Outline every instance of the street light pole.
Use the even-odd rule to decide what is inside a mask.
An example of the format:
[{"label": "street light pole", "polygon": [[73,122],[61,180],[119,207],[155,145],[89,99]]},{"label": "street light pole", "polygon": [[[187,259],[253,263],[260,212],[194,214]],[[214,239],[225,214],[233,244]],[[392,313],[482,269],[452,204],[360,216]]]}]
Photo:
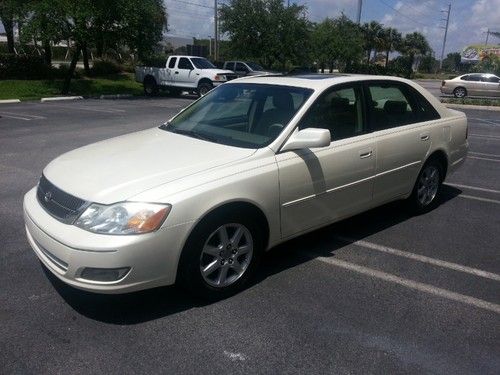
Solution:
[{"label": "street light pole", "polygon": [[217,0],[214,0],[214,48],[214,60],[218,62],[218,4]]},{"label": "street light pole", "polygon": [[443,61],[444,55],[445,47],[447,36],[448,28],[449,24],[449,20],[451,8],[451,3],[449,3],[447,13],[446,23],[444,36],[442,48],[440,63],[440,71],[442,68]]},{"label": "street light pole", "polygon": [[361,18],[362,4],[362,0],[358,0],[358,5],[357,20],[357,24],[360,24]]},{"label": "street light pole", "polygon": [[489,27],[486,33],[486,37],[485,46],[487,46],[490,32],[490,31]]}]

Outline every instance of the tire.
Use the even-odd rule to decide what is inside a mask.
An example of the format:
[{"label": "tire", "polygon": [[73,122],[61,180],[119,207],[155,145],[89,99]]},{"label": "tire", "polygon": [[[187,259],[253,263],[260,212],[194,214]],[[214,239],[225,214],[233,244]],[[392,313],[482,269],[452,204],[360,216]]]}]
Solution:
[{"label": "tire", "polygon": [[[262,231],[254,216],[243,213],[230,212],[223,215],[210,215],[197,225],[188,239],[182,252],[179,264],[177,281],[182,286],[201,298],[209,300],[218,300],[229,297],[243,289],[255,271],[260,260],[263,250],[263,242]],[[228,242],[222,237],[225,232]]]},{"label": "tire", "polygon": [[415,183],[411,196],[409,197],[407,201],[412,212],[418,215],[428,212],[437,207],[441,190],[443,179],[444,181],[444,168],[440,161],[436,159],[430,159],[425,163],[420,172]]},{"label": "tire", "polygon": [[146,96],[154,96],[158,95],[159,91],[159,88],[154,78],[150,76],[146,76],[144,80],[143,85],[144,92]]},{"label": "tire", "polygon": [[453,90],[453,94],[455,97],[456,98],[463,98],[467,96],[467,90],[463,87],[458,87]]},{"label": "tire", "polygon": [[202,97],[202,96],[206,95],[209,91],[213,89],[213,84],[205,81],[204,82],[200,82],[198,85],[197,92],[198,96]]}]

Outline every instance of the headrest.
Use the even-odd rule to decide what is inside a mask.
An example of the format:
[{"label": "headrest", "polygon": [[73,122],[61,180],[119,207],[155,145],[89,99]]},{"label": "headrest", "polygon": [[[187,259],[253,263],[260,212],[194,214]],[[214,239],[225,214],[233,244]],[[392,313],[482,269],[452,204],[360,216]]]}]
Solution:
[{"label": "headrest", "polygon": [[407,109],[407,103],[403,101],[401,101],[387,100],[384,105],[384,111],[388,114],[397,115],[406,113]]},{"label": "headrest", "polygon": [[344,112],[349,110],[349,99],[347,98],[337,97],[333,97],[331,100],[331,106],[332,110],[340,112]]},{"label": "headrest", "polygon": [[277,92],[273,94],[273,103],[274,107],[283,110],[291,110],[294,108],[293,99],[290,93],[286,92]]}]

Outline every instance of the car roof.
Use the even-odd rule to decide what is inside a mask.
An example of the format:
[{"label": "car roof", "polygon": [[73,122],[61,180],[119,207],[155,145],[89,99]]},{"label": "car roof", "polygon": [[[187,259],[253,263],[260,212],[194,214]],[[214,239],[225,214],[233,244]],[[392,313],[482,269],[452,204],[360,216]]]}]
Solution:
[{"label": "car roof", "polygon": [[290,86],[313,89],[316,90],[322,90],[336,84],[371,80],[384,81],[395,81],[407,83],[411,83],[411,81],[399,77],[389,76],[366,75],[354,74],[316,74],[285,75],[274,75],[258,76],[244,77],[230,81],[228,84],[245,83],[268,84],[275,85]]}]

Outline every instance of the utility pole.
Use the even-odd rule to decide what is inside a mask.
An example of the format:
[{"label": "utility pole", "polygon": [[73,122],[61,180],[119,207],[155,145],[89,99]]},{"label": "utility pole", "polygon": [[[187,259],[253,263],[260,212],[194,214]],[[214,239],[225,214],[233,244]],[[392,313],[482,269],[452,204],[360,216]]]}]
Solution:
[{"label": "utility pole", "polygon": [[[451,3],[449,3],[447,11],[440,11],[442,12],[446,12],[447,14],[446,20],[446,24],[444,28],[445,30],[442,48],[440,63],[440,69],[441,71],[443,62],[445,47],[447,36],[448,28],[449,24],[449,20],[451,9]],[[443,19],[442,19],[443,21],[445,20]]]},{"label": "utility pole", "polygon": [[218,1],[214,0],[214,36],[215,34],[214,41],[214,61],[218,61],[218,13]]},{"label": "utility pole", "polygon": [[362,0],[358,0],[358,4],[357,17],[357,24],[360,24],[361,19],[362,5]]},{"label": "utility pole", "polygon": [[486,37],[485,46],[487,46],[490,32],[490,31],[489,27],[486,33]]}]

